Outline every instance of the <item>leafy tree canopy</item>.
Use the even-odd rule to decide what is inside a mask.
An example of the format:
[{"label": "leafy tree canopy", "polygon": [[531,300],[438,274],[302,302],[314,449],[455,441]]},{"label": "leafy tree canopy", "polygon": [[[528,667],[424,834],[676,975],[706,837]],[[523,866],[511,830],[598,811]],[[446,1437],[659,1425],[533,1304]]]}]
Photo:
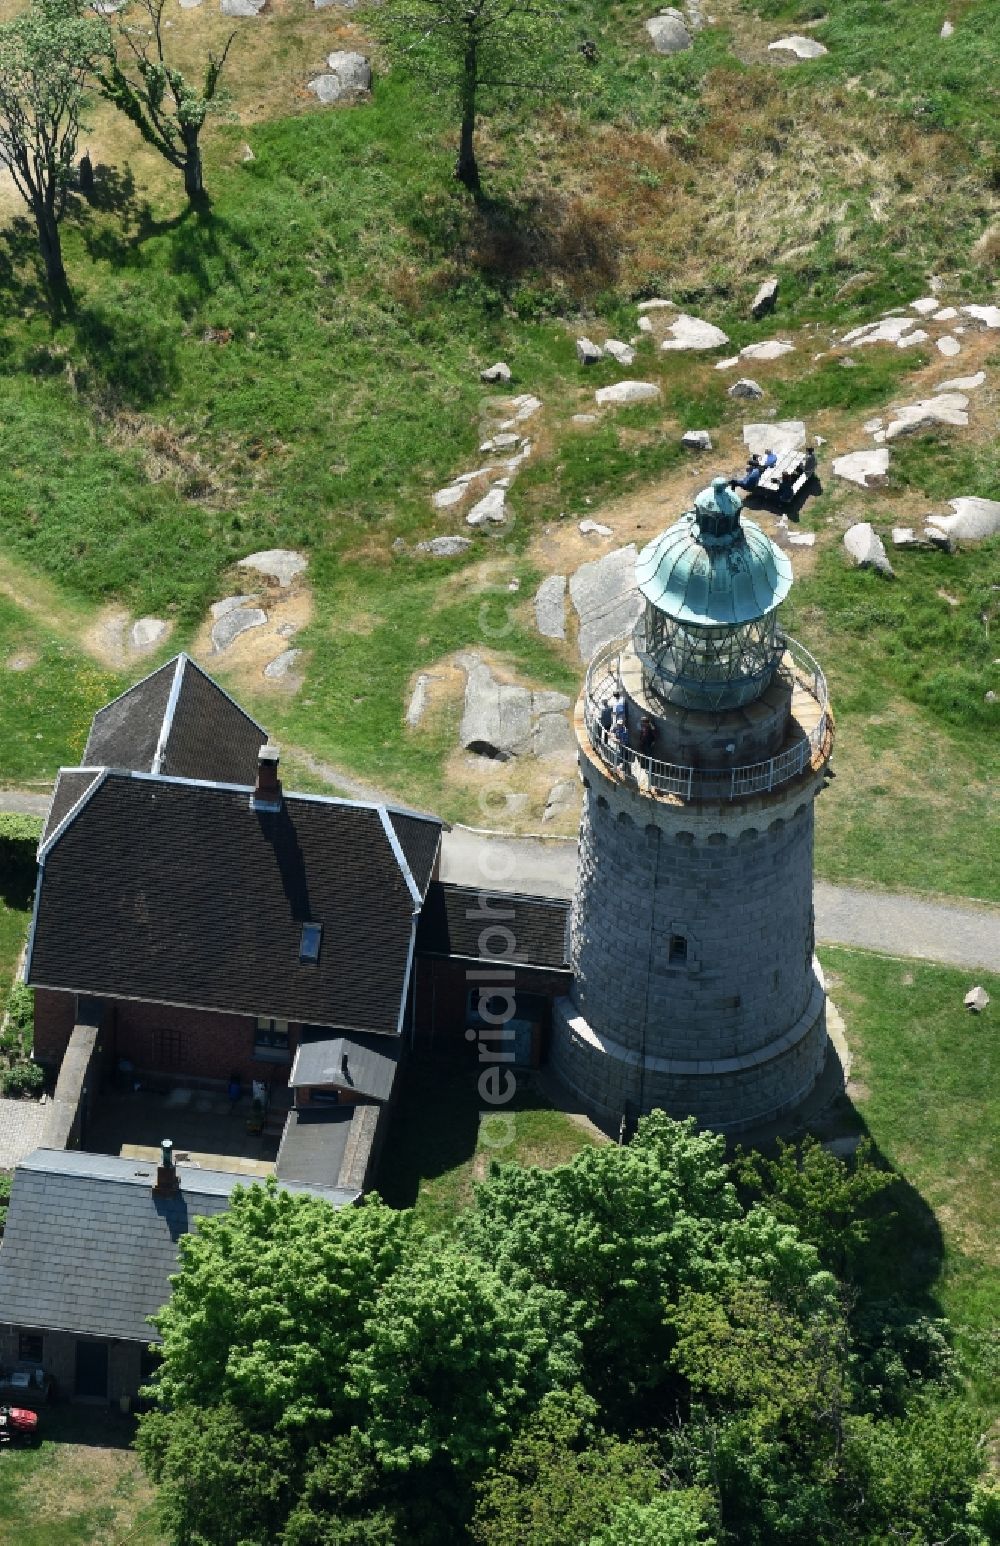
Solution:
[{"label": "leafy tree canopy", "polygon": [[182,1266],[170,1300],[155,1321],[163,1339],[163,1359],[156,1379],[158,1397],[165,1406],[232,1404],[250,1424],[278,1432],[328,1425],[347,1426],[358,1411],[348,1386],[347,1372],[363,1341],[365,1324],[374,1313],[379,1296],[403,1261],[411,1235],[411,1219],[373,1199],[356,1208],[334,1209],[318,1198],[291,1194],[273,1183],[236,1190],[228,1212],[204,1221],[180,1242]]},{"label": "leafy tree canopy", "polygon": [[722,1140],[654,1113],[629,1145],[591,1147],[552,1171],[496,1166],[450,1235],[432,1237],[376,1199],[339,1211],[271,1184],[236,1190],[230,1209],[185,1237],[172,1300],[157,1318],[164,1342],[154,1410],[141,1418],[139,1440],[175,1546],[648,1546],[882,1546],[895,1542],[985,1546],[998,1514],[996,1495],[979,1483],[984,1461],[977,1423],[954,1381],[945,1326],[902,1305],[864,1299],[822,1266],[836,1245],[835,1213],[852,1223],[848,1192],[863,1210],[879,1191],[839,1161],[783,1154],[748,1187],[744,1162],[737,1186]]},{"label": "leafy tree canopy", "polygon": [[477,116],[502,102],[529,92],[541,102],[566,95],[578,80],[579,57],[569,39],[564,11],[543,0],[390,0],[384,7],[372,5],[366,12],[366,24],[385,45],[393,61],[409,69],[451,100],[460,119],[460,145],[456,174],[471,190],[479,188],[479,173],[474,146]]},{"label": "leafy tree canopy", "polygon": [[103,28],[92,18],[83,17],[75,0],[32,0],[27,9],[0,28],[0,155],[35,224],[48,287],[57,310],[69,306],[71,297],[62,257],[59,227],[69,189],[80,129],[80,117],[87,74],[102,49]]}]

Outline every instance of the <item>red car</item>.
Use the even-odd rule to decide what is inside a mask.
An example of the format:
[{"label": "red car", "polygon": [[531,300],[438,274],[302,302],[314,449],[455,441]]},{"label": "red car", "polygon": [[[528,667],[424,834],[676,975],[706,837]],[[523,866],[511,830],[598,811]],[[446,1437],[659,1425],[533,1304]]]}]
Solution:
[{"label": "red car", "polygon": [[36,1437],[38,1425],[38,1414],[33,1410],[12,1406],[0,1406],[0,1444],[26,1443]]}]

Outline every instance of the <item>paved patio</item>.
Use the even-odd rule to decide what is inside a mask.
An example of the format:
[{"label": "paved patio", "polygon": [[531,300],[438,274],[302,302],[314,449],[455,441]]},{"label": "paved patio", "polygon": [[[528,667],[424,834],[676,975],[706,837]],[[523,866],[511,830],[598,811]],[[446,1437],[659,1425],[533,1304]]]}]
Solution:
[{"label": "paved patio", "polygon": [[157,1160],[161,1139],[171,1138],[177,1161],[260,1179],[274,1174],[278,1135],[252,1135],[245,1129],[251,1101],[245,1094],[233,1105],[225,1094],[179,1087],[165,1093],[145,1090],[100,1094],[83,1138],[85,1149],[148,1162]]},{"label": "paved patio", "polygon": [[0,1098],[0,1169],[11,1170],[39,1145],[48,1105],[35,1100]]}]

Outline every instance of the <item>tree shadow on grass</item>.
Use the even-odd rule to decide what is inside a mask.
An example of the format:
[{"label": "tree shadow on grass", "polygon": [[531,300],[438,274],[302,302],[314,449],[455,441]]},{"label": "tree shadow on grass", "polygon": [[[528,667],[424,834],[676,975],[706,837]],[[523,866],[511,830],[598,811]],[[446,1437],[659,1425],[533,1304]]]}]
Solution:
[{"label": "tree shadow on grass", "polygon": [[141,408],[149,406],[175,389],[180,379],[176,338],[173,330],[159,320],[129,311],[92,306],[79,308],[73,318],[77,345],[86,359],[86,366],[77,375],[78,385],[94,387],[108,408],[122,407]]},{"label": "tree shadow on grass", "polygon": [[455,253],[463,268],[474,268],[501,289],[515,288],[530,276],[558,285],[579,301],[614,287],[619,277],[621,238],[612,219],[596,205],[576,196],[545,189],[529,197],[516,199],[480,195],[468,213]]},{"label": "tree shadow on grass", "polygon": [[93,1448],[127,1450],[132,1447],[136,1429],[135,1416],[121,1413],[116,1407],[83,1406],[66,1402],[58,1402],[40,1409],[39,1433],[41,1441],[57,1444],[69,1444]]},{"label": "tree shadow on grass", "polygon": [[[30,220],[23,216],[18,215],[0,229],[0,307],[7,314],[34,311],[48,311],[50,304],[48,294],[42,278],[36,230]],[[12,347],[11,341],[5,338],[0,341],[0,360],[9,357]]]},{"label": "tree shadow on grass", "polygon": [[397,1208],[408,1208],[416,1203],[421,1181],[435,1179],[469,1161],[477,1148],[481,1103],[477,1089],[478,1066],[473,1057],[470,1062],[447,1060],[410,1061],[402,1073],[400,1091],[379,1168],[377,1188],[387,1204]]},{"label": "tree shadow on grass", "polygon": [[[207,199],[198,205],[183,201],[175,214],[157,220],[147,199],[138,195],[131,171],[101,164],[94,168],[94,188],[87,201],[74,195],[70,208],[89,256],[116,271],[144,268],[148,262],[143,249],[152,239],[173,238],[161,258],[161,266],[176,275],[191,279],[200,297],[209,295],[223,282],[240,286],[245,271],[244,260],[254,258],[254,243],[225,218],[217,214]],[[95,215],[116,215],[116,222],[95,219]]]},{"label": "tree shadow on grass", "polygon": [[[106,262],[114,271],[139,267],[143,264],[142,247],[151,238],[169,234],[197,216],[199,212],[185,203],[175,215],[157,221],[147,198],[139,196],[131,169],[127,166],[123,169],[101,163],[95,166],[93,189],[87,196],[72,199],[72,213],[80,228],[84,244],[91,260]],[[93,215],[117,216],[116,222],[94,220]]]},{"label": "tree shadow on grass", "polygon": [[27,911],[32,904],[36,878],[36,867],[33,850],[25,842],[16,845],[0,844],[0,899],[9,909],[20,912]]}]

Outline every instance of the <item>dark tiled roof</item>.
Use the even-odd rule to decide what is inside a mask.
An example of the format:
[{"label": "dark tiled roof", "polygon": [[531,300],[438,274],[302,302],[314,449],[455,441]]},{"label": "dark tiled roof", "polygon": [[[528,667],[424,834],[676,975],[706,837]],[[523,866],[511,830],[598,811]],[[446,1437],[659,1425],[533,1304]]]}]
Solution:
[{"label": "dark tiled roof", "polygon": [[277,1172],[283,1184],[296,1182],[316,1187],[332,1187],[336,1184],[348,1145],[355,1108],[351,1106],[336,1106],[309,1110],[292,1109],[286,1119],[276,1163]]},{"label": "dark tiled roof", "polygon": [[251,784],[255,781],[258,749],[267,739],[266,732],[188,657],[182,653],[101,710],[94,717],[84,756],[84,763],[222,782]]},{"label": "dark tiled roof", "polygon": [[96,768],[64,768],[59,771],[41,842],[45,842],[58,825],[98,778],[100,770]]},{"label": "dark tiled roof", "polygon": [[[111,771],[44,854],[28,975],[29,983],[108,997],[132,998],[288,1019],[318,1025],[396,1034],[406,986],[415,901],[388,838],[380,807],[289,794],[276,814],[251,809],[250,791]],[[304,921],[324,926],[318,962],[301,963],[299,956]]]},{"label": "dark tiled roof", "polygon": [[[195,1218],[223,1213],[241,1176],[179,1165],[180,1194],[164,1200],[151,1196],[155,1165],[76,1151],[37,1150],[16,1168],[4,1239],[0,1248],[0,1321],[11,1324],[144,1341],[157,1340],[146,1320],[169,1298],[169,1276],[178,1269],[178,1239],[193,1228]],[[319,1195],[338,1206],[354,1201],[356,1193],[328,1189]]]},{"label": "dark tiled roof", "polygon": [[[568,900],[486,891],[477,888],[432,881],[422,910],[417,933],[417,954],[448,956],[471,959],[498,960],[559,970],[567,968],[569,908]],[[499,945],[507,937],[489,930],[491,923],[514,934],[514,952],[504,954]]]},{"label": "dark tiled roof", "polygon": [[389,807],[388,813],[416,885],[422,897],[426,895],[441,841],[441,822],[433,818]]},{"label": "dark tiled roof", "polygon": [[[335,1085],[381,1101],[387,1100],[392,1090],[398,1061],[399,1043],[395,1038],[357,1033],[349,1034],[312,1030],[303,1033],[294,1059],[289,1085],[293,1088],[312,1086]],[[345,1055],[348,1061],[346,1075],[342,1064]]]},{"label": "dark tiled roof", "polygon": [[267,741],[267,732],[258,725],[203,672],[192,662],[183,658],[183,673],[159,767],[153,770],[174,776],[252,785],[256,778],[259,748]]},{"label": "dark tiled roof", "polygon": [[84,765],[122,767],[149,771],[152,766],[176,671],[177,661],[171,661],[135,685],[96,713],[93,720],[83,758]]}]

